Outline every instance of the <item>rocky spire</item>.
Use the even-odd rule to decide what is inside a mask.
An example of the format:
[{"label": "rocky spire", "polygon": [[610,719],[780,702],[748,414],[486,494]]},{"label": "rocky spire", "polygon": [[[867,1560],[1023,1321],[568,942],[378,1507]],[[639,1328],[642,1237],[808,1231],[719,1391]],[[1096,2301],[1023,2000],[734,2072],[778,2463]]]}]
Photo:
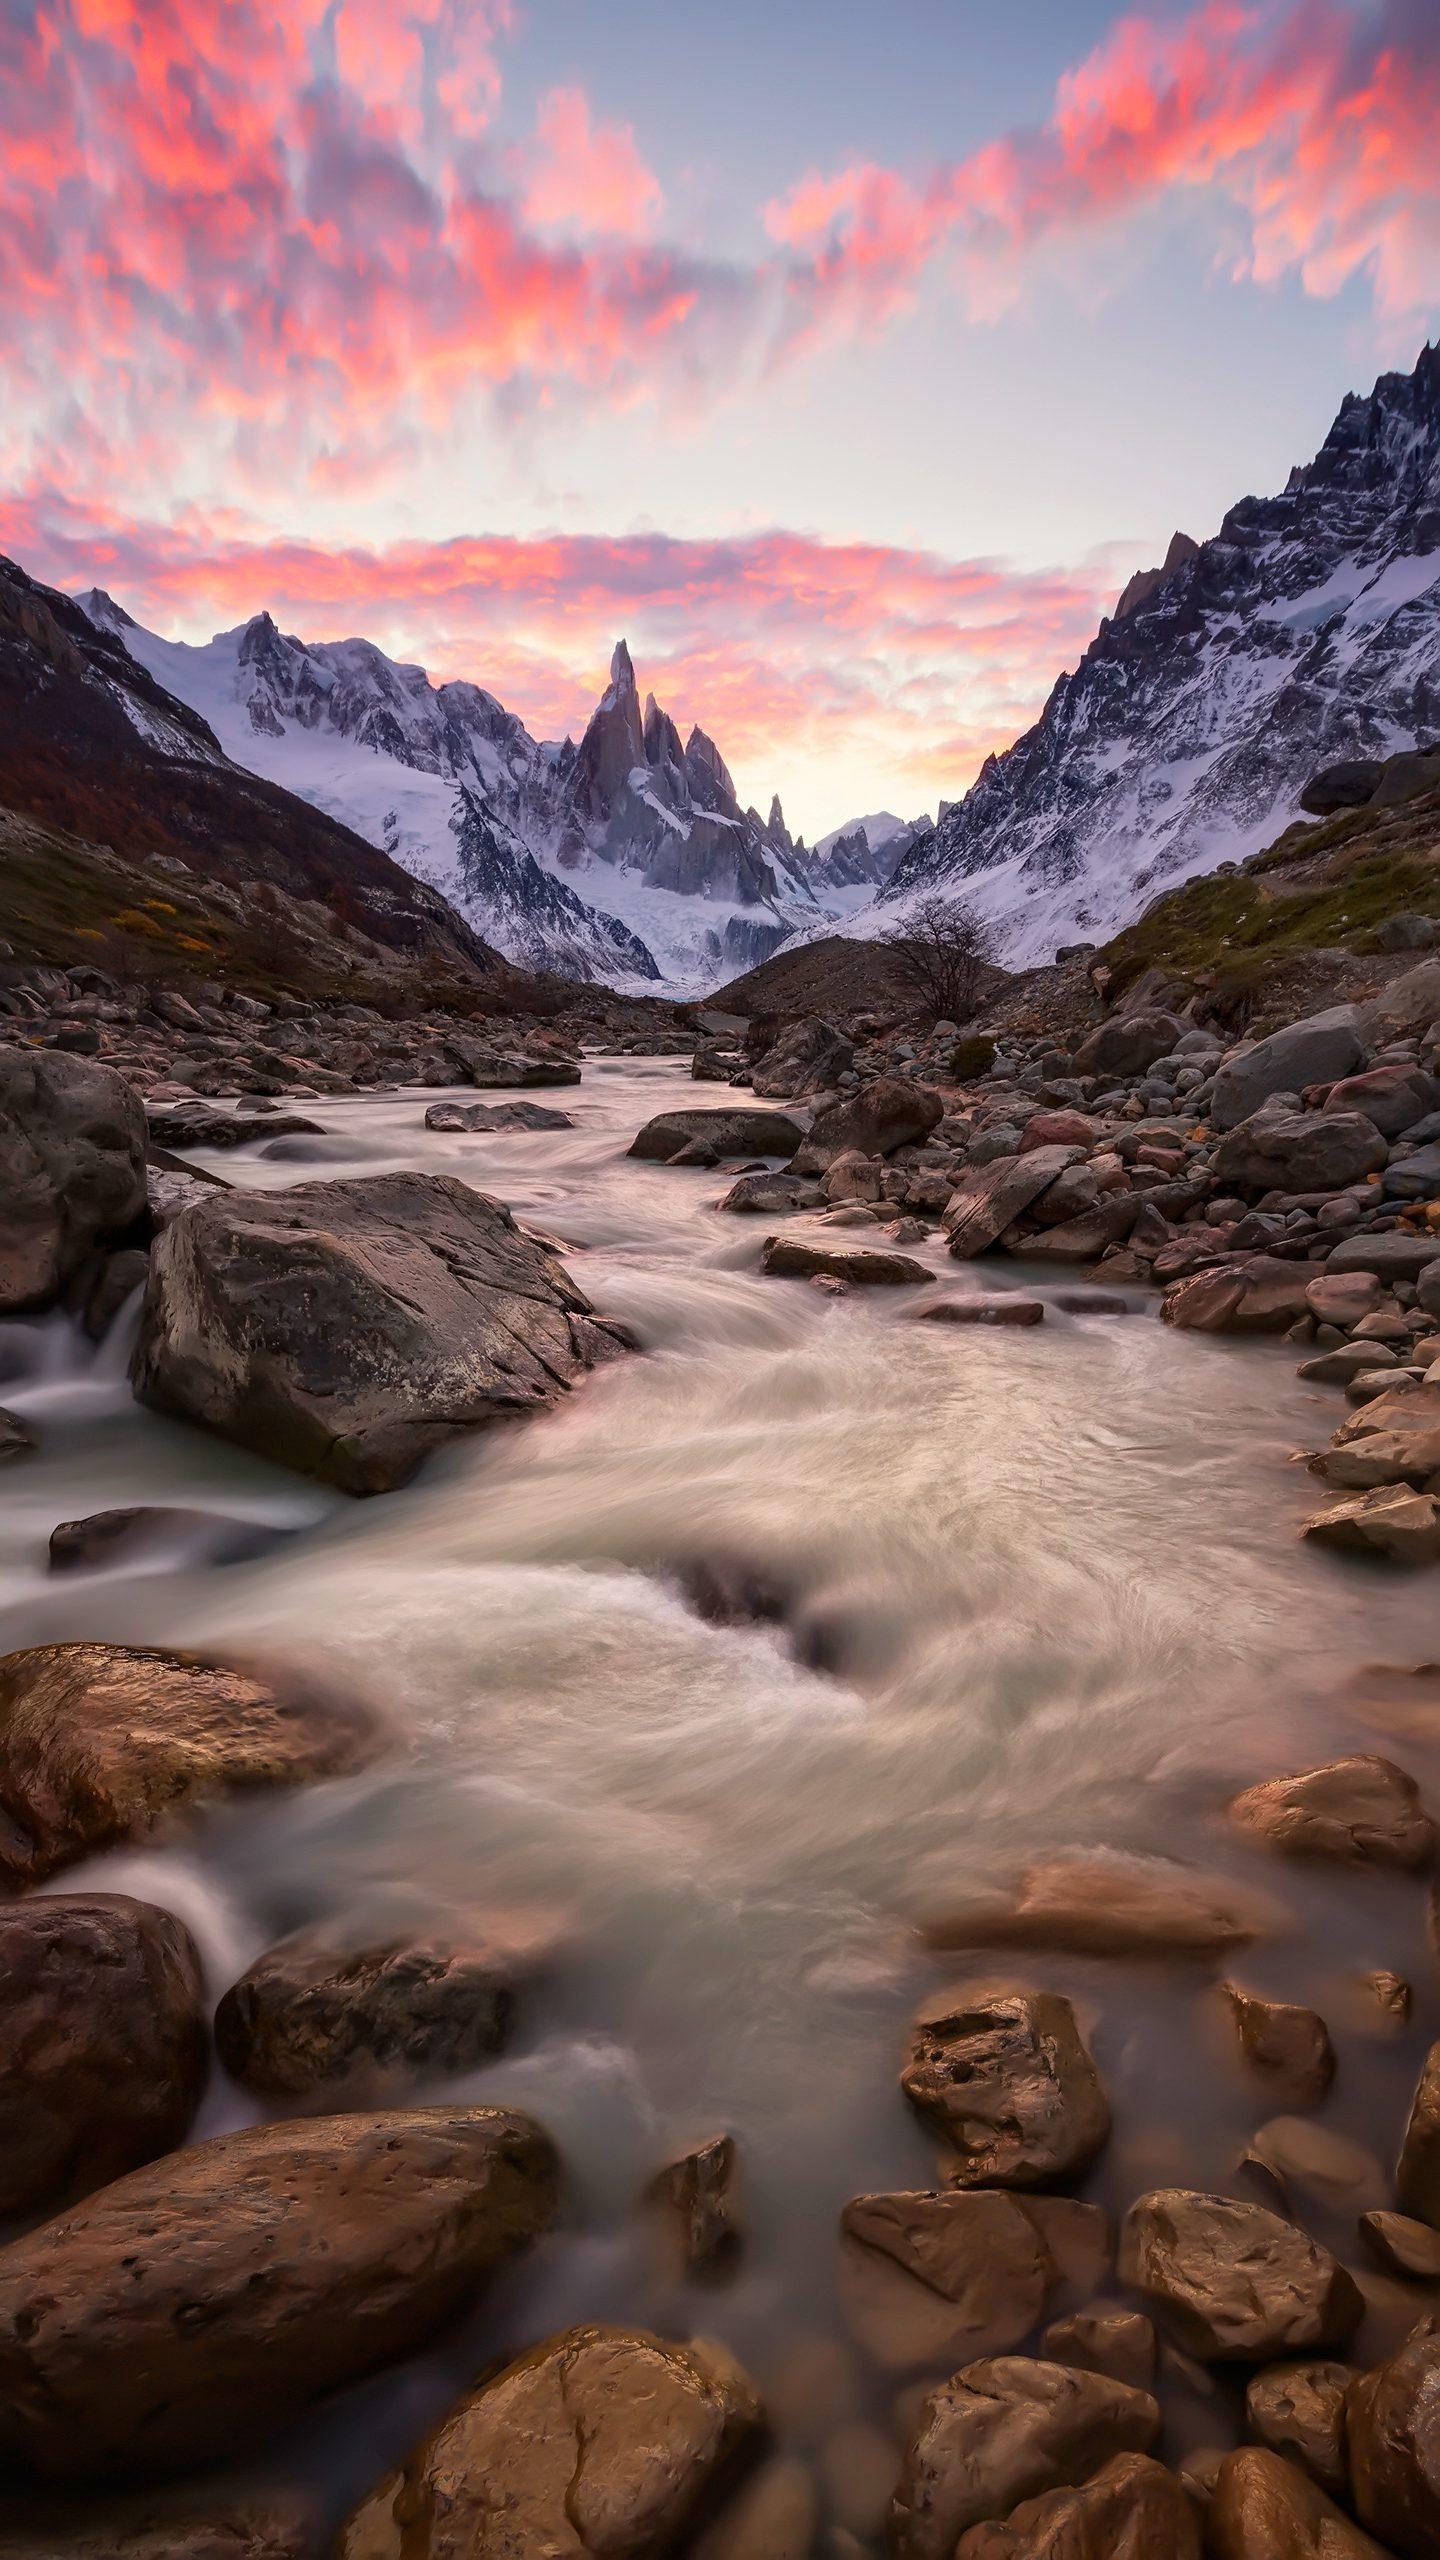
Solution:
[{"label": "rocky spire", "polygon": [[584,815],[601,819],[607,818],[633,769],[645,761],[645,748],[637,684],[628,648],[622,637],[615,646],[610,665],[610,683],[588,725],[577,755],[572,788],[576,807]]}]

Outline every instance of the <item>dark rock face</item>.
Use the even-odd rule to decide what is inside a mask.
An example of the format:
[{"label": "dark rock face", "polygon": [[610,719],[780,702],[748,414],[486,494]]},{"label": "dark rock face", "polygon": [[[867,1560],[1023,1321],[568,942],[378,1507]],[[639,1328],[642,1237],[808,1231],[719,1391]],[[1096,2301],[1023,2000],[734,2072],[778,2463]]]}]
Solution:
[{"label": "dark rock face", "polygon": [[1182,2190],[1159,2190],[1140,2198],[1125,2217],[1119,2259],[1121,2277],[1151,2304],[1185,2350],[1202,2360],[1260,2363],[1313,2350],[1330,2351],[1346,2344],[1359,2324],[1364,2302],[1352,2277],[1327,2251],[1297,2227],[1258,2205]]},{"label": "dark rock face", "polygon": [[381,1748],[381,1722],[366,1705],[296,1676],[222,1666],[192,1655],[80,1641],[29,1649],[0,1659],[0,1877],[14,1886],[38,1881],[98,1849],[140,1836],[198,1803],[234,1791],[337,1775],[367,1764]]},{"label": "dark rock face", "polygon": [[805,1132],[783,1113],[750,1109],[738,1105],[728,1108],[672,1111],[658,1115],[640,1129],[627,1152],[630,1156],[667,1164],[698,1140],[713,1150],[713,1157],[763,1155],[789,1160],[800,1146]]},{"label": "dark rock face", "polygon": [[281,1193],[225,1192],[183,1211],[156,1241],[131,1377],[142,1401],[198,1422],[243,1445],[362,1495],[404,1483],[429,1452],[459,1433],[545,1407],[618,1345],[592,1318],[588,1302],[555,1256],[522,1235],[504,1205],[447,1178],[406,1173],[302,1186]]},{"label": "dark rock face", "polygon": [[692,2277],[711,2278],[730,2272],[737,2262],[742,2240],[734,2199],[738,2149],[732,2136],[721,2133],[687,2151],[661,2169],[650,2183],[648,2197],[664,2218],[684,2272]]},{"label": "dark rock face", "polygon": [[71,2500],[52,2507],[48,2500],[28,2494],[13,2525],[0,2517],[0,2560],[323,2560],[323,2529],[318,2511],[301,2499],[282,2496],[225,2496],[217,2488],[207,2496],[195,2491],[181,2495],[111,2498],[77,2507]]},{"label": "dark rock face", "polygon": [[215,2038],[220,2059],[235,2080],[269,2098],[299,2099],[323,2089],[372,2093],[374,2086],[429,2075],[451,2075],[471,2070],[504,2047],[515,2010],[510,1970],[497,1950],[434,1939],[349,1949],[326,1932],[300,1932],[267,1950],[225,1994],[215,2015]]},{"label": "dark rock face", "polygon": [[944,1115],[940,1094],[906,1079],[881,1077],[858,1093],[819,1114],[800,1150],[795,1170],[808,1173],[823,1172],[838,1156],[854,1151],[867,1155],[892,1155],[899,1147],[923,1139]]},{"label": "dark rock face", "polygon": [[574,1127],[573,1115],[559,1108],[521,1101],[496,1105],[439,1103],[427,1107],[423,1123],[428,1130],[448,1132],[535,1132]]},{"label": "dark rock face", "polygon": [[30,2212],[85,2193],[175,2147],[188,2131],[203,2089],[209,2059],[199,1957],[187,1930],[167,1912],[122,1896],[42,1896],[0,1910],[0,2216]]},{"label": "dark rock face", "polygon": [[853,1044],[846,1035],[820,1017],[809,1017],[789,1026],[756,1065],[751,1081],[756,1095],[778,1098],[791,1098],[818,1091],[831,1084],[853,1065]]},{"label": "dark rock face", "polygon": [[97,1569],[182,1548],[188,1560],[217,1564],[247,1561],[284,1542],[290,1533],[262,1522],[175,1506],[139,1506],[106,1511],[57,1525],[49,1540],[49,1561],[52,1572]]},{"label": "dark rock face", "polygon": [[151,1107],[148,1114],[150,1134],[157,1143],[170,1150],[196,1146],[228,1148],[271,1137],[297,1135],[323,1135],[321,1124],[294,1110],[263,1110],[230,1105],[221,1108],[202,1099],[172,1105]]},{"label": "dark rock face", "polygon": [[340,2535],[334,2560],[600,2560],[663,2560],[690,2547],[691,2533],[757,2442],[762,2415],[748,2378],[718,2348],[673,2346],[645,2333],[592,2326],[573,2330],[536,2347],[471,2393],[357,2511]]},{"label": "dark rock face", "polygon": [[68,2215],[9,2245],[0,2268],[0,2447],[24,2468],[64,2480],[175,2469],[250,2445],[289,2420],[308,2402],[412,2350],[467,2301],[495,2265],[542,2230],[553,2213],[556,2163],[547,2138],[527,2119],[489,2109],[434,2109],[261,2125],[208,2142],[131,2173]]},{"label": "dark rock face", "polygon": [[964,2367],[928,2399],[905,2459],[891,2512],[891,2545],[899,2560],[950,2560],[967,2529],[1010,2514],[1019,2502],[1058,2487],[1083,2481],[1118,2454],[1148,2452],[1159,2434],[1160,2412],[1152,2396],[1096,2375],[1035,2359],[1009,2356]]},{"label": "dark rock face", "polygon": [[0,1046],[0,1315],[44,1307],[52,1303],[96,1246],[119,1238],[145,1211],[146,1126],[143,1106],[132,1088],[110,1070],[64,1053]]},{"label": "dark rock face", "polygon": [[1360,1112],[1288,1112],[1271,1108],[1258,1112],[1231,1129],[1215,1149],[1214,1176],[1224,1187],[1243,1193],[1275,1189],[1293,1193],[1338,1191],[1385,1166],[1387,1145],[1372,1119]]},{"label": "dark rock face", "polygon": [[1055,2183],[1088,2167],[1108,2137],[1111,2119],[1105,2093],[1068,2001],[1057,1993],[1017,1991],[978,1995],[972,2003],[922,2019],[901,2083],[904,2094],[959,2155],[951,2174],[956,2184],[1033,2188]]}]

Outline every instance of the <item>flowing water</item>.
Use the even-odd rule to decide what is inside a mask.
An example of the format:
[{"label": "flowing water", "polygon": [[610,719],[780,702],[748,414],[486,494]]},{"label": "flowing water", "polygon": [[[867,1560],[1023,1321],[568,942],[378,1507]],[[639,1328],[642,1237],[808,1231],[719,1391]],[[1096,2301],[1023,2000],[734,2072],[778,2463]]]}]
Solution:
[{"label": "flowing water", "polygon": [[[1290,1456],[1335,1428],[1338,1399],[1297,1379],[1290,1349],[1172,1334],[1138,1291],[1125,1315],[1061,1310],[1032,1330],[916,1326],[902,1289],[834,1297],[758,1274],[764,1219],[716,1215],[722,1177],[630,1161],[628,1139],[652,1111],[716,1100],[671,1062],[588,1061],[569,1132],[427,1134],[422,1093],[305,1105],[327,1133],[195,1160],[257,1186],[410,1166],[462,1176],[559,1241],[596,1306],[633,1324],[646,1354],[599,1373],[547,1418],[450,1449],[407,1492],[358,1504],[135,1408],[124,1385],[133,1308],[97,1350],[59,1318],[0,1328],[0,1398],[33,1424],[41,1451],[0,1478],[0,1597],[8,1646],[78,1634],[299,1656],[380,1696],[406,1739],[395,1762],[362,1778],[218,1813],[175,1844],[105,1857],[60,1882],[142,1892],[187,1918],[219,1989],[283,1930],[341,1911],[396,1918],[460,1911],[547,1947],[511,2052],[461,2085],[467,2095],[531,2107],[556,2133],[570,2176],[565,2229],[503,2283],[463,2340],[338,2402],[281,2454],[343,2501],[485,2360],[578,2317],[622,2317],[724,2337],[772,2395],[779,2435],[817,2463],[827,2518],[869,2549],[913,2375],[881,2369],[853,2339],[836,2292],[836,2213],[856,2190],[934,2183],[934,2153],[895,2085],[915,2003],[965,1974],[1051,1981],[1074,1996],[1114,2102],[1116,2131],[1090,2191],[1119,2208],[1143,2184],[1224,2182],[1268,2107],[1233,2061],[1210,1972],[1013,1956],[976,1965],[926,1956],[910,1923],[1055,1848],[1096,1847],[1183,1859],[1280,1894],[1287,1925],[1234,1968],[1250,1986],[1325,2008],[1342,2065],[1322,2123],[1387,2152],[1434,2016],[1418,1886],[1405,1879],[1275,1869],[1224,1830],[1219,1808],[1239,1784],[1350,1748],[1392,1750],[1440,1795],[1440,1702],[1409,1670],[1438,1653],[1434,1587],[1326,1558],[1296,1541],[1316,1486]],[[739,2140],[749,2246],[726,2289],[678,2291],[634,2198],[664,2157],[722,2126]],[[216,1567],[177,1546],[133,1569],[49,1575],[45,1542],[56,1521],[134,1501],[209,1506],[287,1532],[260,1562]],[[1356,1983],[1382,1965],[1417,1982],[1413,2027],[1387,2036]],[[721,1625],[697,1604],[697,1577],[762,1596],[773,1620]],[[1016,1265],[961,1271],[927,1245],[937,1276],[958,1289],[1027,1286]],[[198,2132],[244,2121],[255,2110],[217,2075]],[[1184,2411],[1183,2432],[1223,2438],[1229,2405]]]}]

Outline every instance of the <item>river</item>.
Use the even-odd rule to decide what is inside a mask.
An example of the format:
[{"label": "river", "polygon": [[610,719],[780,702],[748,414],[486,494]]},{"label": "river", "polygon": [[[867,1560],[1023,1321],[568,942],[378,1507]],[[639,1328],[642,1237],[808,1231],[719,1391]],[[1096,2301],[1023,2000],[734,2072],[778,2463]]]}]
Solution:
[{"label": "river", "polygon": [[[1240,1784],[1351,1748],[1391,1750],[1440,1796],[1440,1704],[1426,1683],[1374,1676],[1436,1658],[1434,1591],[1303,1547],[1295,1534],[1317,1488],[1289,1453],[1329,1436],[1339,1398],[1296,1379],[1292,1349],[1171,1333],[1139,1291],[1125,1314],[1050,1311],[1033,1330],[914,1325],[902,1289],[831,1297],[757,1271],[765,1218],[717,1216],[721,1176],[633,1162],[624,1149],[651,1112],[719,1100],[670,1061],[588,1060],[570,1131],[490,1136],[426,1133],[422,1092],[304,1105],[327,1133],[196,1158],[236,1182],[267,1186],[410,1166],[463,1176],[560,1241],[594,1304],[634,1325],[645,1353],[599,1373],[547,1418],[450,1449],[405,1493],[353,1503],[133,1406],[123,1376],[133,1308],[96,1350],[58,1317],[0,1327],[0,1397],[36,1430],[40,1453],[0,1476],[0,1594],[7,1646],[77,1635],[298,1655],[378,1695],[404,1733],[405,1753],[366,1777],[217,1813],[176,1844],[104,1856],[56,1883],[136,1892],[181,1912],[199,1936],[216,1992],[282,1931],[342,1909],[398,1918],[460,1909],[549,1947],[508,2054],[462,2085],[473,2096],[532,2107],[559,2140],[570,2172],[566,2226],[441,2353],[345,2396],[276,2459],[318,2475],[337,2504],[367,2482],[484,2359],[580,2317],[624,2317],[724,2337],[773,2397],[779,2438],[818,2464],[828,2515],[868,2547],[895,2462],[897,2377],[876,2368],[851,2338],[835,2294],[836,2213],[856,2190],[934,2183],[934,2152],[895,2085],[914,2003],[965,1973],[1050,1981],[1072,1993],[1113,2099],[1116,2132],[1088,2190],[1119,2208],[1144,2184],[1224,2182],[1267,2107],[1234,2058],[1210,1973],[1062,1959],[938,1960],[919,1949],[912,1918],[1059,1846],[1181,1857],[1279,1894],[1289,1926],[1234,1968],[1248,1986],[1322,2007],[1341,2057],[1324,2124],[1388,2154],[1435,2014],[1419,1887],[1396,1877],[1277,1868],[1225,1830],[1219,1808]],[[724,2126],[740,2144],[749,2246],[732,2285],[682,2293],[659,2264],[635,2194],[673,2149]],[[48,1574],[44,1547],[56,1521],[137,1500],[238,1510],[287,1534],[257,1563]],[[782,1609],[775,1623],[716,1625],[694,1605],[696,1572],[763,1587]],[[1356,1978],[1383,1965],[1417,1982],[1413,2027],[1384,2033]],[[955,1288],[1027,1286],[1021,1265],[957,1269],[934,1243],[918,1251]],[[253,2109],[216,2074],[197,2134],[247,2120]],[[1180,2442],[1224,2437],[1227,2421],[1195,2394],[1177,2413]]]}]

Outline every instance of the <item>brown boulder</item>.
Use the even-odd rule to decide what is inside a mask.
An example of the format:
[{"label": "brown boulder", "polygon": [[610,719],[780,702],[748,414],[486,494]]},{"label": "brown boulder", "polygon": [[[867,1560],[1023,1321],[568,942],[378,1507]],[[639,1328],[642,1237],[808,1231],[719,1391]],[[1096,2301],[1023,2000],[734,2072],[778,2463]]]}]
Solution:
[{"label": "brown boulder", "polygon": [[1024,1155],[997,1158],[969,1170],[963,1187],[953,1194],[942,1219],[950,1253],[957,1259],[972,1259],[986,1252],[1025,1210],[1031,1207],[1067,1168],[1078,1161],[1081,1150],[1068,1146],[1046,1146]]},{"label": "brown boulder", "polygon": [[1353,2366],[1324,2359],[1271,2365],[1254,2375],[1246,2390],[1246,2419],[1251,2436],[1263,2447],[1296,2463],[1325,2490],[1340,2498],[1348,2494],[1344,2436],[1345,2394],[1356,2376]]},{"label": "brown boulder", "polygon": [[1085,2480],[1120,2453],[1149,2451],[1159,2433],[1160,2413],[1151,2395],[1076,2369],[1029,2358],[1010,2357],[971,2363],[928,2398],[906,2455],[891,2512],[891,2544],[899,2560],[951,2560],[960,2536],[973,2526],[1009,2515],[1020,2501]]},{"label": "brown boulder", "polygon": [[1348,2272],[1303,2230],[1262,2207],[1221,2196],[1176,2189],[1153,2191],[1132,2205],[1122,2228],[1119,2262],[1120,2276],[1155,2308],[1184,2349],[1201,2360],[1258,2363],[1311,2350],[1328,2350],[1347,2344],[1363,2314],[1362,2296]]},{"label": "brown boulder", "polygon": [[1397,1481],[1363,1493],[1303,1522],[1304,1536],[1347,1552],[1369,1554],[1405,1566],[1425,1566],[1440,1561],[1440,1500]]},{"label": "brown boulder", "polygon": [[218,2490],[203,2498],[193,2490],[181,2496],[110,2498],[101,2505],[54,2504],[27,2496],[12,2522],[0,2513],[0,2560],[322,2560],[324,2544],[319,2514],[306,2500],[278,2495],[222,2495]]},{"label": "brown boulder", "polygon": [[223,2065],[237,2081],[267,2097],[294,2099],[346,2090],[357,2102],[421,2076],[449,2076],[473,2070],[504,2047],[514,2013],[513,1962],[497,1947],[435,1935],[361,1946],[330,1931],[309,1929],[268,1948],[223,1996],[215,2016],[215,2043]]},{"label": "brown boulder", "polygon": [[1161,1306],[1162,1320],[1179,1328],[1207,1332],[1283,1332],[1307,1313],[1307,1288],[1315,1276],[1315,1265],[1256,1255],[1216,1265],[1174,1283],[1165,1293]]},{"label": "brown boulder", "polygon": [[822,1173],[836,1157],[853,1149],[867,1156],[893,1154],[899,1147],[924,1139],[943,1117],[944,1107],[939,1094],[909,1078],[880,1078],[853,1095],[818,1114],[794,1161],[797,1172]]},{"label": "brown boulder", "polygon": [[1048,2325],[1041,2338],[1041,2352],[1048,2360],[1098,2374],[1137,2388],[1148,2388],[1153,2380],[1157,2358],[1157,2343],[1153,2325],[1145,2315],[1116,2308],[1098,2308],[1074,2313]]},{"label": "brown boulder", "polygon": [[853,2324],[871,2353],[887,2366],[958,2364],[978,2356],[1004,2353],[1020,2345],[1039,2319],[1047,2293],[1060,2272],[1046,2238],[1024,2200],[998,2189],[874,2193],[853,2198],[842,2212],[842,2287]]},{"label": "brown boulder", "polygon": [[1187,1027],[1179,1018],[1164,1012],[1137,1011],[1131,1014],[1117,1014],[1099,1024],[1075,1049],[1073,1063],[1076,1076],[1128,1077],[1144,1074],[1157,1060],[1171,1053]]},{"label": "brown boulder", "polygon": [[603,2560],[663,2560],[689,2545],[690,2534],[757,2442],[761,2420],[758,2398],[745,2374],[717,2347],[671,2345],[645,2333],[598,2326],[578,2328],[536,2346],[473,2391],[360,2506],[340,2534],[334,2560]]},{"label": "brown boulder", "polygon": [[1132,2454],[1115,2457],[1091,2481],[1020,2503],[1005,2521],[978,2524],[960,2536],[954,2560],[1201,2560],[1201,2536],[1195,2508],[1180,2479],[1147,2455]]},{"label": "brown boulder", "polygon": [[1234,1798],[1228,1809],[1232,1821],[1286,1855],[1417,1870],[1429,1864],[1435,1845],[1434,1825],[1421,1807],[1418,1787],[1405,1771],[1379,1754],[1353,1755],[1296,1775],[1260,1782]]},{"label": "brown boulder", "polygon": [[1395,2193],[1401,2212],[1440,2230],[1440,2043],[1429,2049],[1413,2099],[1396,2170]]},{"label": "brown boulder", "polygon": [[1347,2395],[1345,2420],[1352,2504],[1362,2523],[1404,2560],[1431,2560],[1440,2547],[1440,2339],[1426,2322],[1387,2361],[1357,2378]]},{"label": "brown boulder", "polygon": [[140,1097],[120,1075],[81,1057],[2,1044],[0,1056],[0,1315],[51,1305],[97,1245],[121,1237],[146,1211],[146,1119]]},{"label": "brown boulder", "polygon": [[1363,2212],[1359,2218],[1359,2231],[1380,2265],[1390,2272],[1414,2282],[1430,2284],[1440,2283],[1440,2230],[1409,2215],[1381,2210]]},{"label": "brown boulder", "polygon": [[1089,2165],[1109,2137],[1110,2115],[1105,2091],[1067,2000],[1056,1992],[986,1991],[921,2018],[909,2061],[901,2075],[903,2093],[959,2156],[950,2173],[957,2186],[1039,2187],[1063,2181]]},{"label": "brown boulder", "polygon": [[741,2238],[734,2197],[737,2157],[735,2140],[727,2132],[693,2147],[660,2170],[650,2184],[648,2196],[666,2219],[684,2273],[697,2277],[711,2277],[731,2271],[739,2254]]},{"label": "brown boulder", "polygon": [[1229,1983],[1223,1986],[1243,2057],[1270,2082],[1271,2094],[1291,2108],[1319,2104],[1334,2078],[1335,2056],[1325,2023],[1315,2012],[1303,2006],[1266,2000]]},{"label": "brown boulder", "polygon": [[926,1281],[931,1277],[927,1267],[905,1254],[864,1248],[833,1248],[778,1235],[766,1238],[761,1253],[761,1270],[771,1276],[811,1277],[826,1276],[857,1285],[903,1285]]},{"label": "brown boulder", "polygon": [[1045,1146],[1076,1147],[1088,1153],[1100,1135],[1099,1123],[1085,1114],[1071,1109],[1050,1109],[1033,1113],[1022,1125],[1018,1152],[1023,1155]]},{"label": "brown boulder", "polygon": [[1378,2545],[1345,2516],[1306,2474],[1273,2452],[1249,2446],[1228,2454],[1219,2467],[1207,2517],[1207,2547],[1215,2560],[1388,2560]]},{"label": "brown boulder", "polygon": [[65,2480],[179,2468],[248,2446],[287,2422],[309,2401],[410,2352],[472,2299],[485,2275],[550,2221],[555,2200],[555,2160],[549,2141],[530,2120],[492,2109],[435,2109],[281,2122],[233,2132],[139,2169],[0,2252],[0,2452],[23,2468]]},{"label": "brown boulder", "polygon": [[300,1675],[220,1666],[195,1655],[100,1643],[78,1642],[37,1647],[0,1658],[0,1877],[15,1885],[37,1881],[95,1850],[146,1834],[163,1819],[224,1793],[338,1775],[366,1764],[380,1750],[381,1726],[371,1710]]},{"label": "brown boulder", "polygon": [[187,1929],[169,1913],[124,1896],[46,1896],[0,1908],[0,2215],[10,2217],[82,2195],[175,2147],[190,2129],[209,2064],[200,1962]]},{"label": "brown boulder", "polygon": [[1053,1950],[1102,1956],[1207,1956],[1227,1951],[1273,1929],[1277,1915],[1267,1901],[1220,1881],[1154,1862],[1125,1862],[1098,1857],[1059,1857],[1028,1869],[1011,1895],[966,1906],[921,1923],[926,1944],[939,1950],[986,1946]]},{"label": "brown boulder", "polygon": [[1043,1300],[1013,1294],[1001,1296],[944,1296],[911,1307],[908,1311],[914,1320],[964,1326],[1031,1326],[1043,1322],[1046,1310]]},{"label": "brown boulder", "polygon": [[697,1142],[710,1146],[716,1159],[728,1156],[771,1156],[781,1159],[793,1158],[805,1135],[799,1123],[786,1114],[737,1105],[710,1109],[679,1110],[659,1114],[643,1125],[626,1152],[633,1158],[668,1164],[685,1148]]}]

